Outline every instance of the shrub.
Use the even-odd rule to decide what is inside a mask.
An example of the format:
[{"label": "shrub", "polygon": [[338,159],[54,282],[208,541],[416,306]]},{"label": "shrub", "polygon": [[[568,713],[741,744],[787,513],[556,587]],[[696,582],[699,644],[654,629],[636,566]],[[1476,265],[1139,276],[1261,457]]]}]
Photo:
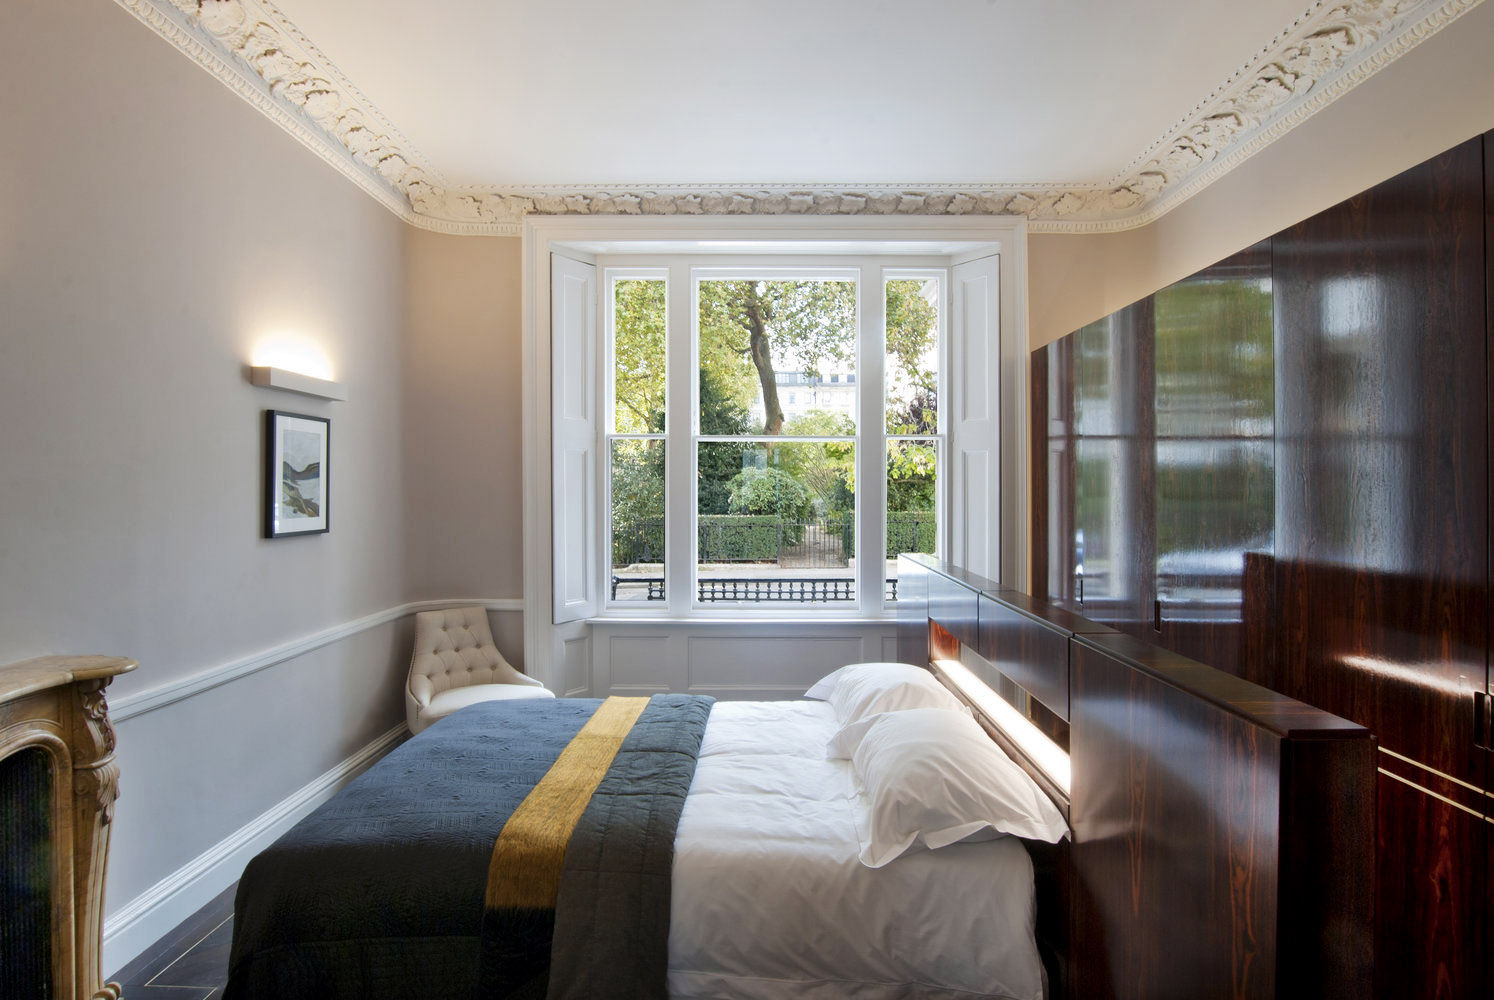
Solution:
[{"label": "shrub", "polygon": [[934,554],[936,538],[936,520],[934,511],[889,511],[886,516],[886,535],[887,557],[892,558],[904,553]]},{"label": "shrub", "polygon": [[[886,516],[886,558],[892,559],[903,553],[934,554],[936,538],[936,514],[932,511],[889,511]],[[825,530],[840,534],[843,541],[843,549],[847,557],[855,556],[854,514],[850,511],[829,516],[824,520]]]},{"label": "shrub", "polygon": [[745,468],[730,481],[729,511],[734,514],[771,515],[793,522],[810,521],[814,513],[811,494],[807,487],[796,478],[777,468]]},{"label": "shrub", "polygon": [[[789,543],[787,536],[795,529],[785,526],[780,518],[763,515],[699,515],[697,526],[700,559],[709,562],[777,562],[780,556],[780,545]],[[646,518],[628,522],[614,521],[612,541],[612,566],[623,566],[638,563],[663,562],[665,526],[662,518]]]},{"label": "shrub", "polygon": [[789,544],[787,527],[780,517],[765,515],[700,515],[697,526],[699,559],[708,562],[776,562],[780,558],[780,544]]},{"label": "shrub", "polygon": [[796,478],[778,469],[771,468],[747,468],[732,478],[730,486],[729,509],[732,514],[773,516],[784,522],[783,544],[798,545],[802,540],[804,523],[814,519],[813,499],[807,487]]}]

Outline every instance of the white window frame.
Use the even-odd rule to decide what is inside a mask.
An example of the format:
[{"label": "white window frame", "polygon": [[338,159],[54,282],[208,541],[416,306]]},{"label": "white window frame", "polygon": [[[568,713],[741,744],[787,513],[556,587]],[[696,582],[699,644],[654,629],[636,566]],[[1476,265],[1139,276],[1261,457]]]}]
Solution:
[{"label": "white window frame", "polygon": [[[526,661],[535,676],[561,692],[571,689],[570,650],[585,634],[585,621],[563,626],[551,624],[552,567],[548,556],[551,542],[549,297],[550,257],[555,254],[595,263],[597,254],[646,244],[680,254],[726,240],[746,254],[766,246],[799,250],[823,263],[830,254],[880,254],[916,245],[943,267],[999,254],[999,342],[989,345],[993,366],[999,357],[999,442],[1000,490],[989,499],[993,566],[999,564],[1004,582],[1025,587],[1027,579],[1027,427],[1026,220],[1014,217],[640,217],[533,216],[525,220],[523,233],[524,501],[524,580]],[[726,622],[780,623],[784,630],[799,630],[815,619],[767,612],[762,618],[735,613]],[[705,628],[721,624],[721,619],[683,617],[671,619],[643,618],[650,628]],[[957,442],[949,439],[941,479],[949,483]],[[863,444],[858,451],[858,481],[865,477],[860,465],[873,450]],[[876,479],[885,479],[885,440],[883,436]],[[940,404],[942,417],[956,402],[947,390]],[[946,500],[945,522],[964,516]],[[844,622],[886,623],[887,618],[861,616]],[[881,429],[881,399],[875,400]],[[954,340],[946,326],[946,345]],[[673,580],[690,585],[676,572]],[[677,461],[671,475],[681,474]]]},{"label": "white window frame", "polygon": [[[597,537],[606,540],[596,592],[602,595],[596,620],[656,618],[670,620],[729,619],[866,620],[891,617],[896,606],[885,598],[886,457],[888,436],[885,430],[885,293],[890,279],[936,277],[940,284],[938,346],[940,420],[936,434],[911,436],[934,441],[939,464],[936,492],[936,555],[949,552],[950,513],[945,485],[948,425],[943,415],[949,357],[950,265],[938,257],[899,255],[803,258],[775,255],[724,259],[719,255],[598,254],[598,315],[606,317],[599,338],[605,349],[599,368],[600,411],[606,414],[599,433],[598,452],[604,464],[599,480],[604,490],[597,505]],[[855,552],[875,555],[875,559],[857,558],[855,601],[790,603],[700,602],[697,587],[698,507],[693,501],[700,444],[715,441],[754,443],[811,443],[847,440],[856,447]],[[853,280],[858,288],[856,379],[836,385],[849,387],[857,430],[855,438],[792,437],[751,434],[723,437],[701,434],[699,424],[698,283],[743,278]],[[665,601],[615,601],[610,598],[611,441],[623,438],[663,438],[666,442]],[[674,304],[669,289],[688,286],[687,316],[666,315],[666,433],[662,435],[622,435],[611,432],[612,322],[614,281],[646,277],[666,281],[666,308]],[[674,400],[689,400],[684,413]],[[677,465],[685,475],[671,474]]]}]

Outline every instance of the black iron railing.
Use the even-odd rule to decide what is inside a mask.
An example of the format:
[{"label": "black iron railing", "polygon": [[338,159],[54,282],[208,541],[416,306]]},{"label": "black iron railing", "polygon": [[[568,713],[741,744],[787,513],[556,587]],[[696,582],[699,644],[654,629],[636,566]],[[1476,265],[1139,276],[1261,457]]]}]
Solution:
[{"label": "black iron railing", "polygon": [[[706,578],[698,581],[697,598],[700,603],[729,602],[791,602],[814,603],[855,600],[854,579],[838,578]],[[665,599],[664,577],[627,577],[611,576],[611,599],[617,601],[620,586],[646,587],[645,601],[661,601]],[[886,578],[886,600],[897,601],[897,578]]]}]

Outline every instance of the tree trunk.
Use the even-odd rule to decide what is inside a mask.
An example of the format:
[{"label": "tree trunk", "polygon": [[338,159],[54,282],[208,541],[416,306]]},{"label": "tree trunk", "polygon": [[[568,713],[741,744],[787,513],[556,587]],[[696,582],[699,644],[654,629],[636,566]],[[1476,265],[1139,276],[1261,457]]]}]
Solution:
[{"label": "tree trunk", "polygon": [[747,316],[749,331],[749,352],[759,378],[765,411],[763,435],[776,435],[780,433],[785,418],[779,400],[763,306],[755,287],[749,285]]}]

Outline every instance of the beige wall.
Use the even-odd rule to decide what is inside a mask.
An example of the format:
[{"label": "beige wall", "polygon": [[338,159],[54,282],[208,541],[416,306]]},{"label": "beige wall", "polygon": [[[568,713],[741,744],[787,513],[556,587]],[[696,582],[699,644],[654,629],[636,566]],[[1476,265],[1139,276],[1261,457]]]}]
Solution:
[{"label": "beige wall", "polygon": [[[0,5],[0,522],[0,663],[61,650],[136,655],[143,668],[116,684],[116,696],[141,691],[408,600],[521,595],[520,262],[518,239],[447,237],[409,228],[107,0],[12,0]],[[1036,347],[1494,125],[1494,4],[1487,4],[1157,224],[1114,236],[1033,236],[1030,246],[1030,334]],[[409,639],[407,622],[386,625],[120,725],[123,781],[108,891],[111,912],[397,721]],[[270,406],[332,417],[332,533],[271,542],[260,539],[261,411]],[[326,351],[352,398],[336,405],[249,387],[242,370],[259,338],[279,332],[306,336]],[[498,626],[506,651],[517,661],[517,614]]]},{"label": "beige wall", "polygon": [[1106,235],[1033,235],[1029,241],[1029,313],[1031,347],[1039,347],[1392,176],[1494,126],[1494,4],[1483,4],[1156,222],[1141,229]]},{"label": "beige wall", "polygon": [[[515,598],[522,597],[521,264],[519,238],[450,236],[409,228],[405,234],[407,333],[403,354],[403,451],[406,474],[404,533],[408,545],[404,583],[411,600],[456,597]],[[504,647],[505,655],[518,662],[521,640]]]},{"label": "beige wall", "polygon": [[[58,651],[134,655],[142,666],[111,689],[115,700],[404,601],[401,353],[404,224],[108,0],[9,0],[0,6],[0,483],[0,663]],[[107,894],[112,911],[403,718],[393,624],[119,725],[122,785]],[[332,417],[331,534],[273,541],[261,539],[261,412],[269,406]],[[275,331],[305,335],[324,348],[351,394],[336,404],[251,387],[243,370],[258,339]]]}]

